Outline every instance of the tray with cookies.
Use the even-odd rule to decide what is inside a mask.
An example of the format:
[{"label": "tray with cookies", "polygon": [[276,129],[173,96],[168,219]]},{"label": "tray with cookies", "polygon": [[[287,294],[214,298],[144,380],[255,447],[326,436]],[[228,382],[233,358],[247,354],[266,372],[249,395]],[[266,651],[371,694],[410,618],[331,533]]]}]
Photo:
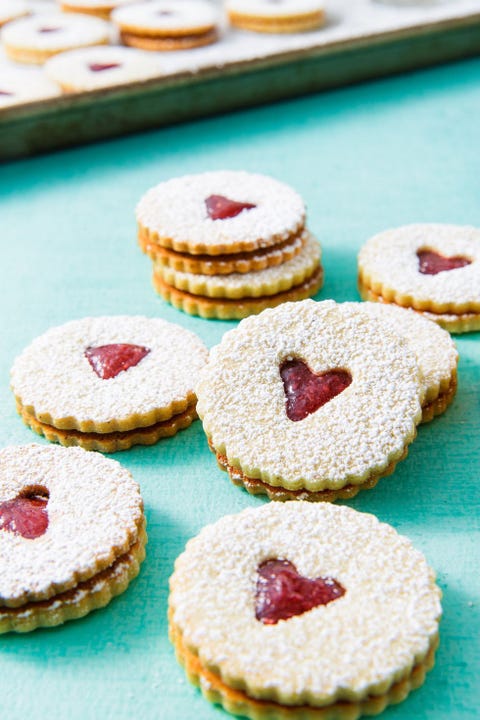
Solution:
[{"label": "tray with cookies", "polygon": [[157,0],[152,1],[104,0],[3,0],[0,10],[1,42],[0,71],[0,159],[7,159],[276,100],[448,60],[480,53],[480,0],[445,1],[405,0],[246,0]]}]

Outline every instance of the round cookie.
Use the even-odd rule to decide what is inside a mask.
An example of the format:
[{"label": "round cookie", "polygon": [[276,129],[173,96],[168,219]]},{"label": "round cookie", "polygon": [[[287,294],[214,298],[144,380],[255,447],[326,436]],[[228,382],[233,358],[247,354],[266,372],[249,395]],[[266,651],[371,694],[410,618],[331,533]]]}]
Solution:
[{"label": "round cookie", "polygon": [[92,15],[103,19],[108,20],[112,11],[116,8],[132,2],[132,0],[58,0],[60,7],[63,12],[71,12]]},{"label": "round cookie", "polygon": [[287,185],[267,176],[240,171],[214,171],[194,175],[184,176],[166,181],[149,190],[141,199],[136,210],[139,234],[145,242],[192,255],[203,254],[214,256],[256,251],[260,248],[269,248],[298,237],[303,231],[305,224],[305,206],[300,196]]},{"label": "round cookie", "polygon": [[159,265],[154,265],[154,272],[159,275],[163,282],[192,294],[213,298],[228,298],[232,299],[253,298],[278,294],[301,284],[315,273],[319,269],[321,253],[319,243],[311,234],[306,232],[304,237],[302,250],[294,258],[279,265],[264,270],[247,273],[235,273],[227,275],[205,275],[183,272]]},{"label": "round cookie", "polygon": [[202,0],[153,0],[116,9],[112,14],[112,19],[118,28],[124,44],[145,50],[164,51],[173,51],[203,46],[215,42],[218,38],[218,14],[216,8],[211,4]]},{"label": "round cookie", "polygon": [[104,44],[108,44],[110,36],[110,30],[109,25],[100,19],[77,14],[42,14],[18,20],[7,25],[2,32],[2,40],[6,55],[16,62],[36,64],[42,64],[50,57],[58,53],[79,47]]},{"label": "round cookie", "polygon": [[231,24],[241,29],[257,32],[270,33],[289,33],[302,32],[315,29],[323,25],[325,21],[324,3],[318,0],[271,0],[227,0],[226,5],[227,14]]},{"label": "round cookie", "polygon": [[398,461],[405,457],[421,417],[422,392],[416,359],[403,339],[384,325],[351,307],[338,305],[332,301],[317,302],[306,300],[299,303],[287,303],[242,321],[238,327],[226,333],[220,344],[211,350],[209,362],[202,372],[196,389],[198,398],[197,410],[212,448],[222,469],[227,470],[233,482],[256,494],[261,493],[278,500],[293,499],[328,500],[353,497],[360,489],[374,486],[379,478],[391,473]]},{"label": "round cookie", "polygon": [[151,444],[188,426],[196,417],[196,397],[194,389],[198,374],[208,358],[208,350],[197,336],[181,327],[160,319],[131,316],[113,316],[77,320],[51,329],[31,343],[14,362],[11,373],[11,386],[17,402],[17,408],[25,423],[50,440],[66,445],[80,445],[86,449],[110,452],[126,449],[135,444]]},{"label": "round cookie", "polygon": [[301,718],[307,720],[340,720],[378,713],[389,704],[405,699],[410,690],[422,684],[426,671],[432,667],[441,613],[441,592],[423,555],[413,547],[410,541],[372,515],[345,507],[299,503],[272,503],[220,519],[187,543],[186,549],[176,561],[170,584],[169,611],[170,638],[190,680],[199,685],[206,698],[235,714],[252,718]]},{"label": "round cookie", "polygon": [[358,257],[359,289],[363,299],[400,305],[425,313],[443,327],[452,332],[466,332],[480,329],[480,230],[472,227],[434,224],[416,224],[385,231],[371,238],[361,249]]},{"label": "round cookie", "polygon": [[0,632],[26,632],[41,626],[53,626],[81,616],[108,603],[112,597],[123,592],[138,572],[145,555],[146,534],[142,500],[138,486],[129,473],[116,462],[78,448],[47,447],[32,444],[20,447],[8,447],[0,451]]},{"label": "round cookie", "polygon": [[41,69],[37,68],[7,68],[0,73],[0,108],[3,108],[53,97],[59,95],[59,88],[42,73]]},{"label": "round cookie", "polygon": [[135,49],[112,46],[99,46],[90,48],[83,48],[59,54],[47,61],[45,68],[46,74],[61,87],[64,92],[83,92],[126,83],[143,81],[161,75],[160,64],[153,55]]},{"label": "round cookie", "polygon": [[457,376],[458,354],[456,347],[448,332],[444,330],[438,325],[412,310],[391,304],[366,302],[362,303],[346,303],[371,316],[385,322],[405,340],[415,354],[421,375],[422,395],[422,422],[427,422],[445,411],[452,401],[456,393],[457,385]]},{"label": "round cookie", "polygon": [[0,28],[9,22],[30,14],[29,13],[28,5],[22,0],[2,0],[0,7]]}]

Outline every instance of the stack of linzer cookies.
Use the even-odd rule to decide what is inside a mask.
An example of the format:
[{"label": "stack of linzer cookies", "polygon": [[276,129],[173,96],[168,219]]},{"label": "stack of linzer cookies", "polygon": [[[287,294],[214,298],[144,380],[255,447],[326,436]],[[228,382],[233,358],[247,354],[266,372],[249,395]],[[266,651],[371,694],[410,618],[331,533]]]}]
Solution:
[{"label": "stack of linzer cookies", "polygon": [[[193,332],[159,318],[120,316],[83,318],[46,331],[19,354],[11,370],[11,385],[22,420],[39,434],[66,447],[31,445],[0,450],[0,633],[58,625],[106,605],[133,581],[145,556],[145,514],[140,489],[126,469],[99,454],[156,442],[188,427],[198,415],[218,464],[237,486],[275,501],[216,521],[188,543],[171,576],[168,617],[171,642],[188,675],[209,700],[252,720],[330,718],[340,720],[378,713],[421,685],[434,660],[441,612],[441,592],[423,555],[405,538],[372,515],[330,503],[372,488],[406,457],[419,426],[447,410],[456,393],[458,352],[446,328],[458,333],[480,329],[480,231],[470,227],[412,225],[381,233],[368,240],[359,253],[359,294],[376,302],[317,302],[310,298],[323,284],[319,244],[306,228],[304,203],[297,193],[278,180],[247,172],[218,171],[172,179],[149,190],[137,206],[140,245],[153,259],[155,286],[168,301],[188,312],[208,317],[245,318],[209,350]],[[208,473],[208,493],[216,480]]]}]

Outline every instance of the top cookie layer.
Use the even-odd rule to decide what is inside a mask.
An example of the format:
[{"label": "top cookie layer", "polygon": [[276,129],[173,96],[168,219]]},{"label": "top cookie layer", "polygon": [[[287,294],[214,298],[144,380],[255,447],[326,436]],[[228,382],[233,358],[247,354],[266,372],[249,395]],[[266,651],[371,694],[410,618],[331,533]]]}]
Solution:
[{"label": "top cookie layer", "polygon": [[[245,690],[250,697],[272,700],[284,704],[322,706],[340,700],[362,699],[368,695],[385,693],[393,683],[409,675],[414,665],[425,657],[437,632],[440,613],[440,592],[434,581],[434,575],[421,553],[414,549],[409,540],[373,516],[345,507],[288,502],[284,504],[272,503],[221,519],[188,542],[185,552],[177,559],[171,582],[170,604],[173,624],[181,631],[185,643],[199,655],[201,662],[231,687]],[[272,625],[264,624],[255,618],[255,593],[258,567],[264,561],[277,558],[291,561],[301,575],[309,578],[332,577],[344,587],[345,594],[334,601]]]},{"label": "top cookie layer", "polygon": [[37,15],[18,20],[7,25],[2,32],[2,39],[5,45],[15,48],[23,48],[31,50],[59,51],[76,47],[99,44],[108,42],[110,33],[109,25],[101,19],[80,14],[51,13]]},{"label": "top cookie layer", "polygon": [[142,32],[148,34],[148,30],[153,30],[157,33],[172,36],[176,34],[183,35],[187,33],[202,33],[214,28],[218,20],[218,13],[213,5],[202,0],[154,0],[150,2],[138,3],[115,10],[112,15],[112,20],[123,30]]},{"label": "top cookie layer", "polygon": [[[385,231],[371,238],[360,251],[358,258],[360,281],[388,301],[413,307],[419,310],[429,310],[439,313],[480,312],[480,230],[472,227],[434,224],[416,224]],[[463,257],[471,262],[466,266],[433,274],[422,274],[419,270],[419,260],[417,253],[423,250],[430,250],[446,258]]]},{"label": "top cookie layer", "polygon": [[[32,414],[40,421],[59,428],[103,433],[150,425],[183,411],[195,401],[194,387],[200,370],[207,360],[208,350],[197,336],[183,328],[160,319],[130,316],[113,316],[77,320],[51,329],[31,343],[14,362],[11,373],[12,390],[27,413]],[[134,366],[108,379],[103,379],[96,374],[85,354],[87,348],[119,343],[134,344],[148,349],[149,353]]]},{"label": "top cookie layer", "polygon": [[315,13],[324,9],[324,3],[320,0],[277,0],[275,3],[270,0],[227,0],[226,7],[228,11],[234,11],[243,14],[257,17],[276,18],[285,18],[296,17],[305,14]]},{"label": "top cookie layer", "polygon": [[14,499],[30,488],[40,488],[48,497],[48,527],[44,533],[34,539],[26,539],[20,534],[0,528],[0,604],[16,607],[30,601],[42,600],[75,586],[78,582],[88,579],[112,564],[115,559],[125,553],[137,539],[143,520],[143,505],[138,486],[129,473],[117,462],[96,453],[89,453],[79,448],[46,447],[34,444],[21,447],[8,447],[0,451],[0,504]]},{"label": "top cookie layer", "polygon": [[[217,452],[226,455],[230,465],[239,468],[249,477],[261,479],[269,484],[295,490],[303,488],[314,492],[326,489],[339,489],[348,484],[360,484],[373,474],[379,474],[394,460],[399,459],[415,435],[415,427],[421,418],[419,373],[415,357],[403,340],[384,325],[351,307],[338,305],[332,301],[317,302],[308,300],[286,304],[242,321],[237,328],[225,334],[220,344],[211,350],[209,363],[201,374],[197,389],[198,401],[197,410],[203,421],[205,430]],[[347,370],[353,380],[345,390],[317,410],[298,422],[290,421],[286,411],[286,399],[279,367],[289,359],[302,360],[315,375],[334,370]]]},{"label": "top cookie layer", "polygon": [[[137,206],[137,219],[140,226],[149,233],[151,241],[181,252],[202,253],[214,255],[248,251],[271,246],[295,236],[303,229],[305,221],[305,206],[300,196],[290,187],[272,178],[261,175],[234,171],[219,171],[181,177],[162,183],[148,191]],[[212,220],[207,213],[206,200],[213,195],[219,195],[236,202],[254,204],[253,208],[243,210],[234,217]]]}]

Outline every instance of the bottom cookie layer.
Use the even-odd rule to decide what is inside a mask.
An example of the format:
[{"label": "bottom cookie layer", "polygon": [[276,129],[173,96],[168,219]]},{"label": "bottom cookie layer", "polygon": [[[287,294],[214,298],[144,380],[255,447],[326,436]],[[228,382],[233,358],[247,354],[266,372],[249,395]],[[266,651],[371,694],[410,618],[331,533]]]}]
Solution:
[{"label": "bottom cookie layer", "polygon": [[404,450],[403,454],[396,460],[388,465],[383,472],[368,478],[360,484],[356,485],[350,484],[338,489],[326,489],[319,491],[310,491],[306,489],[292,490],[278,486],[272,486],[259,479],[247,477],[240,469],[231,466],[225,456],[217,452],[210,443],[210,449],[215,453],[219,467],[227,472],[232,482],[236,485],[245,488],[251,495],[267,495],[269,499],[283,502],[291,500],[306,500],[314,502],[334,502],[339,499],[349,499],[357,495],[360,490],[374,488],[380,478],[390,475],[394,472],[397,463],[404,459],[408,453],[408,447]]},{"label": "bottom cookie layer", "polygon": [[277,306],[284,302],[303,300],[315,295],[321,288],[323,284],[323,270],[320,265],[312,276],[299,285],[288,290],[275,295],[256,298],[226,299],[220,298],[212,298],[196,295],[177,289],[163,281],[159,275],[154,272],[153,279],[154,288],[164,299],[175,307],[187,313],[209,319],[241,319],[253,314],[257,314],[265,309]]},{"label": "bottom cookie layer", "polygon": [[132,580],[138,575],[141,564],[145,557],[145,546],[148,540],[144,526],[137,540],[129,551],[116,560],[111,566],[98,573],[88,580],[80,583],[74,588],[54,596],[48,600],[27,603],[17,608],[0,607],[0,634],[8,632],[26,633],[40,627],[51,627],[59,625],[71,620],[80,618],[97,609],[104,607],[116,596],[124,592]]},{"label": "bottom cookie layer", "polygon": [[422,406],[422,415],[421,424],[429,422],[439,415],[446,411],[446,410],[452,402],[456,394],[457,388],[457,377],[455,373],[446,392],[441,392],[434,400]]},{"label": "bottom cookie layer", "polygon": [[175,415],[168,420],[159,422],[147,427],[142,427],[130,430],[107,433],[82,432],[77,430],[65,430],[40,422],[33,416],[25,412],[23,408],[17,402],[17,410],[25,424],[51,442],[56,442],[66,447],[79,446],[86,450],[95,450],[105,453],[112,453],[129,449],[135,445],[153,445],[161,439],[175,435],[179,430],[187,429],[197,417],[196,404],[189,407],[182,413]]},{"label": "bottom cookie layer", "polygon": [[120,33],[122,42],[128,46],[149,51],[172,51],[188,49],[205,46],[216,42],[218,38],[217,30],[213,29],[208,32],[183,36],[179,35],[170,37],[166,36],[160,36],[156,37],[145,35],[136,34],[124,31]]},{"label": "bottom cookie layer", "polygon": [[[426,318],[435,322],[449,332],[456,334],[460,334],[468,332],[474,332],[480,330],[480,313],[460,313],[462,314],[445,313],[445,314],[422,310],[418,310],[412,307],[412,309],[422,315]],[[359,281],[358,286],[360,296],[363,300],[395,305],[397,303],[390,303],[382,296],[376,293]],[[399,306],[402,307],[410,307],[412,306]]]},{"label": "bottom cookie layer", "polygon": [[170,620],[170,638],[173,643],[178,661],[184,668],[190,682],[199,688],[206,699],[215,704],[219,704],[227,711],[235,715],[244,716],[253,720],[356,720],[363,715],[378,715],[389,705],[404,701],[411,691],[419,688],[424,682],[426,674],[434,665],[435,653],[438,646],[438,635],[434,640],[424,660],[415,666],[406,678],[393,684],[387,693],[377,696],[371,696],[356,702],[339,701],[325,707],[301,706],[288,706],[269,701],[259,700],[249,697],[245,692],[231,688],[216,675],[203,666],[198,657],[185,646],[180,632]]}]

